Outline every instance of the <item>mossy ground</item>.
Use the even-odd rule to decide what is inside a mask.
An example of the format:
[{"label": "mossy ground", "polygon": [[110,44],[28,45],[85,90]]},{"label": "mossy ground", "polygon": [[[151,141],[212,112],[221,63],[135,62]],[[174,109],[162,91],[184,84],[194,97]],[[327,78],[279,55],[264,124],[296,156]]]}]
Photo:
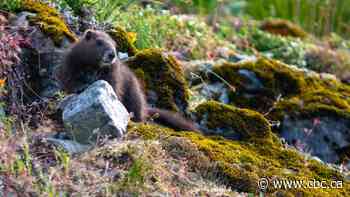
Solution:
[{"label": "mossy ground", "polygon": [[[262,142],[249,143],[242,141],[234,141],[215,136],[207,137],[197,133],[189,132],[176,132],[169,129],[165,129],[155,125],[139,124],[131,124],[128,136],[140,136],[146,139],[156,139],[163,140],[173,136],[174,137],[183,138],[188,140],[196,146],[200,152],[204,153],[215,165],[215,170],[219,179],[234,189],[246,192],[258,192],[257,181],[262,177],[267,177],[271,180],[280,178],[284,179],[288,178],[298,180],[340,180],[344,181],[342,189],[307,189],[303,188],[283,191],[274,189],[267,190],[270,193],[285,192],[286,195],[319,196],[345,196],[350,195],[350,190],[349,185],[339,173],[330,169],[314,160],[306,159],[293,150],[284,148],[276,138],[276,142],[272,143]],[[198,162],[191,165],[201,165]]]},{"label": "mossy ground", "polygon": [[269,140],[271,136],[271,131],[269,123],[261,113],[247,109],[241,109],[214,101],[210,101],[205,103],[200,104],[195,110],[195,114],[197,118],[197,122],[204,122],[204,126],[211,130],[215,130],[219,129],[222,130],[220,135],[226,137],[231,137],[236,135],[240,138],[244,139],[257,140]]},{"label": "mossy ground", "polygon": [[75,35],[69,29],[65,23],[59,12],[45,3],[35,0],[24,0],[21,7],[20,11],[27,11],[32,12],[38,14],[35,16],[30,18],[30,22],[34,24],[39,26],[42,31],[47,35],[52,38],[52,39],[56,45],[60,45],[62,41],[65,36],[71,41],[76,41],[77,39]]},{"label": "mossy ground", "polygon": [[185,79],[183,69],[179,63],[174,56],[168,54],[164,51],[160,49],[147,49],[139,52],[133,57],[127,63],[131,68],[135,70],[138,77],[143,81],[145,85],[145,89],[153,91],[157,94],[157,98],[154,104],[158,107],[160,107],[174,111],[180,111],[186,109],[188,103],[189,93],[188,89],[188,85]]}]

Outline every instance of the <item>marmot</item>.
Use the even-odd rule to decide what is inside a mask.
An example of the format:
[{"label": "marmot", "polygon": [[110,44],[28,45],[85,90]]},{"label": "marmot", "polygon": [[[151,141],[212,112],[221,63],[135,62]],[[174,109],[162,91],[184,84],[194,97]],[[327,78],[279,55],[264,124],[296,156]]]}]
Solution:
[{"label": "marmot", "polygon": [[132,120],[136,122],[143,122],[147,120],[147,117],[154,116],[157,114],[155,122],[179,130],[183,130],[198,131],[194,123],[184,118],[178,114],[156,108],[152,108],[148,107],[143,90],[141,89],[140,84],[134,73],[125,65],[121,63],[117,57],[116,47],[117,48],[115,41],[107,34],[101,31],[93,30],[87,30],[79,41],[72,46],[66,55],[63,64],[60,68],[57,76],[64,90],[69,93],[75,93],[81,91],[81,89],[85,85],[97,80],[106,80],[113,88],[118,97],[130,113],[132,113]]}]

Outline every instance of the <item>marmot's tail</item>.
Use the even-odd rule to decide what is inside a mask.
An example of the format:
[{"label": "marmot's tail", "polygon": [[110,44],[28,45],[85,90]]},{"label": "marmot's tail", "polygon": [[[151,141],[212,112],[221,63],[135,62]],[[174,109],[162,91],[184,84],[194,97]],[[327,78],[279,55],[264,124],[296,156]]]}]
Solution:
[{"label": "marmot's tail", "polygon": [[161,125],[167,126],[176,130],[191,131],[199,131],[199,130],[195,125],[193,121],[187,120],[183,117],[180,114],[156,108],[148,108],[147,111],[148,117],[153,117],[153,121]]}]

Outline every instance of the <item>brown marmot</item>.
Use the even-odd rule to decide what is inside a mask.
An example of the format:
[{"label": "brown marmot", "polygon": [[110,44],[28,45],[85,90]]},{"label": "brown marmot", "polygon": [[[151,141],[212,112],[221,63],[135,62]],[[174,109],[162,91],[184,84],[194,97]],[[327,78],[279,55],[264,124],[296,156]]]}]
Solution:
[{"label": "brown marmot", "polygon": [[60,68],[57,76],[64,90],[69,93],[76,93],[80,91],[90,83],[97,80],[106,80],[112,87],[120,100],[132,115],[132,120],[138,122],[146,121],[147,117],[154,116],[156,117],[155,122],[171,127],[177,130],[184,130],[199,131],[191,121],[187,120],[177,113],[173,113],[168,111],[155,108],[148,108],[144,93],[138,80],[132,71],[125,65],[121,63],[117,57],[116,47],[117,48],[115,41],[107,34],[101,31],[93,30],[87,30],[79,41],[72,46],[66,55],[63,64]]}]

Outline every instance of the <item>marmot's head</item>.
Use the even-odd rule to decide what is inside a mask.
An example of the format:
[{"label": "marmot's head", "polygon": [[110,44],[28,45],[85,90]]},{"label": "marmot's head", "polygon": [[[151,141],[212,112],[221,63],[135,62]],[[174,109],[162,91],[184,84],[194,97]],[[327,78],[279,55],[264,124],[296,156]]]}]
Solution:
[{"label": "marmot's head", "polygon": [[87,30],[84,35],[76,46],[79,51],[80,56],[79,59],[84,59],[85,64],[94,65],[101,67],[109,66],[117,61],[116,44],[114,40],[107,34],[101,31],[93,30]]}]

